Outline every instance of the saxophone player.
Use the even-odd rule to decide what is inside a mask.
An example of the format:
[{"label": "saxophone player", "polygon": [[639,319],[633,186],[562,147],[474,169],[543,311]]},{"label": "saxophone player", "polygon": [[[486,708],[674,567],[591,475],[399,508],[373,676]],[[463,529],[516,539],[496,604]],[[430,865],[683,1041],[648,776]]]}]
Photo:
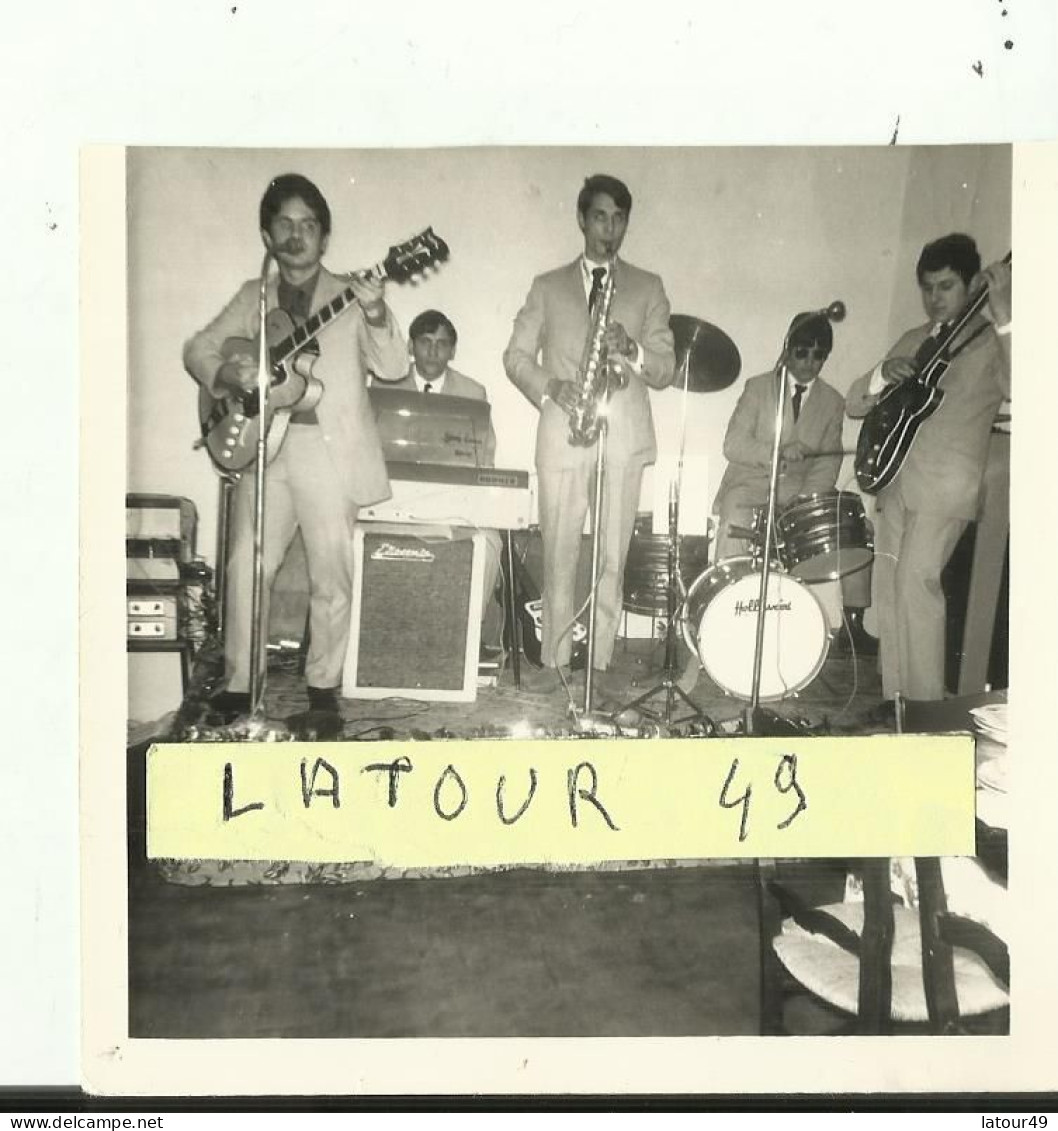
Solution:
[{"label": "saxophone player", "polygon": [[[610,664],[621,609],[624,566],[638,504],[643,466],[653,461],[657,451],[647,386],[662,389],[673,380],[675,362],[669,302],[660,278],[617,257],[628,227],[633,199],[626,185],[614,177],[599,173],[586,179],[577,199],[576,213],[584,251],[572,262],[534,278],[503,357],[507,376],[539,411],[535,452],[543,558],[543,659],[548,672],[536,689],[547,692],[558,686],[557,668],[569,666],[575,605],[575,582],[582,532],[593,485],[597,442],[605,443],[605,474],[601,511],[600,574],[596,596],[595,685],[604,696],[616,694],[605,673]],[[600,335],[606,364],[614,375],[600,440],[574,443],[569,420],[581,404],[588,344],[596,331]],[[593,319],[594,310],[609,283],[613,296],[604,327]]]}]

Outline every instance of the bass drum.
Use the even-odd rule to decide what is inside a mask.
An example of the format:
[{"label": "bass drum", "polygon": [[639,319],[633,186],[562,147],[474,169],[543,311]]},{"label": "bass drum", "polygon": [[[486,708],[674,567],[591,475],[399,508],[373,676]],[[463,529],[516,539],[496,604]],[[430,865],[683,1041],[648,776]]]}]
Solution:
[{"label": "bass drum", "polygon": [[[726,559],[702,573],[689,590],[684,608],[683,635],[688,647],[697,654],[706,673],[722,690],[735,697],[749,701],[752,697],[753,666],[761,576],[759,564],[749,557]],[[819,672],[826,657],[829,641],[829,627],[825,611],[810,588],[789,574],[773,569],[769,575],[760,680],[760,701],[780,700],[806,687]]]}]

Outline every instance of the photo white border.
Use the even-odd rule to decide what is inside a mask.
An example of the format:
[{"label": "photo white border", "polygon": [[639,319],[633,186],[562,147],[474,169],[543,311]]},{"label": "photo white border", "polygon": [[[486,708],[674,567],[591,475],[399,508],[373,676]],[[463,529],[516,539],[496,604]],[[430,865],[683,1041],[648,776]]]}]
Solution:
[{"label": "photo white border", "polygon": [[1012,948],[1012,1030],[1009,1037],[572,1039],[254,1040],[194,1041],[129,1039],[127,1032],[127,897],[125,855],[125,676],[123,533],[125,477],[124,399],[124,306],[113,297],[125,294],[124,150],[86,150],[82,196],[82,471],[81,612],[83,1067],[85,1087],[106,1093],[188,1094],[337,1094],[717,1092],[721,1093],[1027,1090],[1056,1087],[1058,1072],[1053,1054],[1058,1016],[1058,970],[1053,957],[1058,928],[1056,892],[1058,763],[1051,755],[1056,647],[1051,626],[1058,625],[1058,603],[1046,570],[1054,555],[1055,476],[1042,469],[1042,458],[1053,449],[1058,413],[1048,339],[1058,305],[1053,250],[1058,244],[1058,144],[1018,145],[1014,153],[1014,254],[1018,283],[1014,368],[1016,432],[1012,471],[1012,593],[1026,598],[1011,600],[1011,744],[1017,750],[1016,811],[1010,842],[1010,894],[1020,911]]}]

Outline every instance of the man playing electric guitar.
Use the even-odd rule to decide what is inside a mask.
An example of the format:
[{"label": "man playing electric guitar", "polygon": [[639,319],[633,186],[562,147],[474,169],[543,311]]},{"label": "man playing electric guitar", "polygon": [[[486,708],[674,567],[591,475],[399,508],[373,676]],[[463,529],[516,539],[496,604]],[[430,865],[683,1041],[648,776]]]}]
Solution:
[{"label": "man playing electric guitar", "polygon": [[[320,190],[302,175],[286,174],[273,180],[262,197],[259,216],[262,240],[278,265],[278,280],[269,281],[269,308],[281,307],[297,324],[351,286],[357,301],[346,317],[329,321],[316,336],[319,352],[313,373],[323,384],[323,393],[315,407],[293,406],[283,444],[267,470],[266,515],[263,537],[264,595],[263,625],[268,623],[268,598],[275,575],[298,528],[303,534],[310,581],[310,643],[306,666],[309,713],[299,722],[319,737],[336,736],[340,728],[338,691],[348,638],[353,587],[352,528],[359,506],[389,498],[390,491],[379,441],[366,390],[368,370],[389,381],[403,376],[407,355],[400,329],[384,300],[382,283],[333,275],[321,265],[331,230],[331,212]],[[226,722],[249,710],[254,524],[254,477],[251,470],[240,478],[234,494],[231,544],[228,564],[225,639],[226,692],[214,699],[215,712]],[[252,348],[232,355],[231,339],[252,339],[259,330],[258,279],[245,282],[218,316],[186,344],[183,361],[190,375],[213,397],[249,392],[257,386],[257,358]]]},{"label": "man playing electric guitar", "polygon": [[986,286],[991,322],[976,312],[953,337],[941,360],[948,363],[937,385],[943,395],[937,408],[919,426],[911,446],[894,477],[877,495],[874,601],[878,616],[883,693],[888,702],[899,692],[909,699],[936,700],[944,697],[946,607],[940,576],[967,524],[976,518],[992,425],[1001,402],[1010,396],[1011,274],[1009,263],[995,263],[982,272],[978,248],[969,236],[954,233],[926,245],[917,264],[917,278],[928,322],[904,333],[883,362],[852,385],[845,401],[850,418],[866,417],[888,387],[920,379],[922,366],[929,369],[930,337],[941,343],[982,286]]}]

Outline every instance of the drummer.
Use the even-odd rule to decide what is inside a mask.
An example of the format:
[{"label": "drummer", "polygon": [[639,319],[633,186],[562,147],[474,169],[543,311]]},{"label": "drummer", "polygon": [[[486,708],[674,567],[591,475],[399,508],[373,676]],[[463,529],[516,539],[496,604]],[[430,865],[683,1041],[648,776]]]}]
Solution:
[{"label": "drummer", "polygon": [[[780,511],[796,496],[834,490],[842,462],[842,436],[844,400],[841,394],[819,376],[834,344],[831,322],[825,315],[808,312],[797,315],[791,324],[787,357],[788,383],[781,436],[777,505]],[[775,372],[771,371],[748,379],[729,423],[723,448],[728,464],[712,509],[718,514],[717,560],[750,553],[751,544],[743,534],[753,528],[754,511],[767,503],[774,438],[775,412]],[[877,640],[863,628],[863,612],[870,603],[870,567],[865,567],[842,578],[845,631],[839,634],[834,646],[843,651],[853,647],[858,654],[877,654]]]}]

